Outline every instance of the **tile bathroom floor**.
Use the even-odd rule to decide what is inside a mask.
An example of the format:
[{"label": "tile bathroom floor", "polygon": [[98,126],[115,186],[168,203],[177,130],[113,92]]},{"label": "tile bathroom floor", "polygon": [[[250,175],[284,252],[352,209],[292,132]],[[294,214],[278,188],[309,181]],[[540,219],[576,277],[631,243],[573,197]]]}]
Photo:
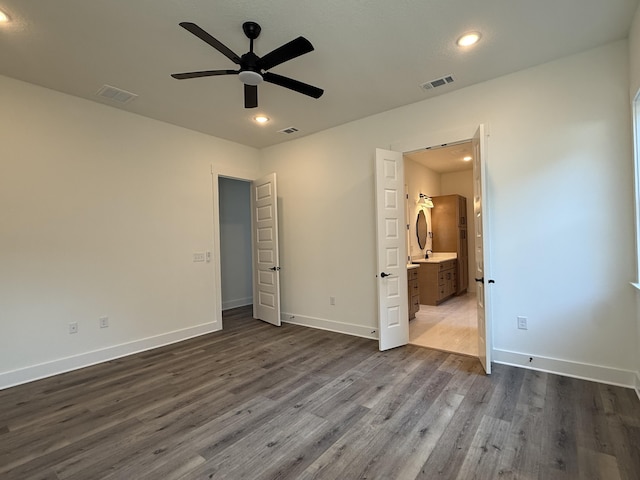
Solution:
[{"label": "tile bathroom floor", "polygon": [[476,302],[475,293],[468,292],[462,295],[453,297],[438,306],[421,305],[415,319],[409,321],[410,344],[450,352],[473,356],[478,356],[478,348]]}]

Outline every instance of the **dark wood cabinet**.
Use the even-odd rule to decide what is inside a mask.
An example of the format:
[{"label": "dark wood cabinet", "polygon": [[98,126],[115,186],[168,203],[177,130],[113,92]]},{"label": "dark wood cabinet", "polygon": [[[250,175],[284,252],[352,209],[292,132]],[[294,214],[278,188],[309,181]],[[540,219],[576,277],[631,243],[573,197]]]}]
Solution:
[{"label": "dark wood cabinet", "polygon": [[409,306],[408,310],[409,314],[409,320],[415,318],[416,314],[419,310],[420,306],[420,295],[418,274],[419,270],[418,268],[411,268],[407,270],[408,280],[408,294]]},{"label": "dark wood cabinet", "polygon": [[468,239],[466,197],[455,195],[432,196],[434,207],[431,212],[433,237],[433,252],[449,252],[457,254],[457,277],[456,294],[464,293],[468,287]]},{"label": "dark wood cabinet", "polygon": [[438,305],[450,297],[457,293],[457,260],[453,259],[437,263],[420,263],[418,275],[419,291],[420,292],[419,299],[421,304],[430,305]]}]

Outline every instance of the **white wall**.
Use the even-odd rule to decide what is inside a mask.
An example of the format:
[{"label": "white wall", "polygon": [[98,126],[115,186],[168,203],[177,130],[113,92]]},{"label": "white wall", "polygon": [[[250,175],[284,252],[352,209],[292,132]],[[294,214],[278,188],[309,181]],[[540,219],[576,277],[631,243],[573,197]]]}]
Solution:
[{"label": "white wall", "polygon": [[[241,164],[246,171],[258,172],[257,150],[145,118],[112,108],[0,76],[0,130],[2,134],[0,177],[0,387],[9,385],[217,329],[213,263],[192,263],[192,253],[213,250],[213,195],[211,167]],[[109,316],[110,327],[98,329],[98,317]],[[79,333],[69,335],[68,323],[78,322]]]},{"label": "white wall", "polygon": [[440,176],[441,188],[441,195],[456,194],[466,197],[467,219],[468,251],[468,267],[469,277],[468,292],[476,292],[476,284],[474,280],[475,268],[475,258],[474,237],[475,219],[473,211],[473,170],[467,170],[458,172],[445,173]]},{"label": "white wall", "polygon": [[628,39],[629,45],[629,59],[630,81],[629,88],[630,98],[633,99],[640,90],[640,55],[637,54],[640,52],[640,6],[639,6],[634,16],[630,30]]},{"label": "white wall", "polygon": [[[635,359],[636,303],[630,282],[635,270],[629,259],[634,257],[632,167],[627,42],[621,41],[579,54],[263,150],[262,172],[278,172],[282,211],[283,264],[282,287],[283,311],[307,320],[361,333],[376,327],[376,298],[373,171],[374,148],[422,146],[472,137],[476,126],[484,122],[490,129],[488,148],[488,200],[492,262],[488,269],[494,284],[493,337],[495,354],[501,361],[528,365],[529,355],[534,357],[533,367],[630,385]],[[529,317],[529,331],[516,330],[517,315]],[[337,306],[329,307],[328,295],[337,296]]]},{"label": "white wall", "polygon": [[[629,54],[630,76],[630,86],[629,90],[630,100],[633,102],[640,92],[640,6],[634,16],[629,36]],[[638,306],[637,327],[636,360],[636,389],[640,397],[640,290],[636,294]],[[636,156],[640,155],[640,123],[636,120],[636,132],[635,136],[636,150]],[[636,111],[636,119],[637,119],[640,112]],[[640,226],[637,226],[637,231],[640,231]],[[636,273],[636,281],[637,277],[640,273]],[[640,191],[639,193],[637,198],[640,198]],[[636,106],[636,110],[640,107]]]},{"label": "white wall", "polygon": [[[421,250],[417,240],[416,225],[418,212],[423,208],[416,204],[419,197],[420,193],[430,196],[440,195],[440,183],[441,175],[422,165],[405,157],[404,162],[404,173],[409,197],[408,201],[409,211],[407,222],[409,226],[408,236],[409,240],[409,254],[413,260],[417,259],[424,258],[427,249],[432,250],[432,238],[428,236],[425,248]],[[427,219],[428,228],[428,232],[432,232],[431,215],[431,210],[428,208],[424,208],[425,215]]]},{"label": "white wall", "polygon": [[253,300],[252,248],[251,235],[250,183],[248,182],[221,177],[219,181],[220,229],[222,306],[223,310],[252,304]]}]

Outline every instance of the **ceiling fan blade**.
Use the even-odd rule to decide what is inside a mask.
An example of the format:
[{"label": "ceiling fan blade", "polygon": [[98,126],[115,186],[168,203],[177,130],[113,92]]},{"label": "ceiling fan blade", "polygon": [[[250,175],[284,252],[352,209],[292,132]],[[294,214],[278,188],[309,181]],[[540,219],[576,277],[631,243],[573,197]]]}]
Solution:
[{"label": "ceiling fan blade", "polygon": [[253,85],[249,85],[245,84],[244,87],[244,94],[245,108],[256,108],[258,105],[258,97],[257,90],[258,92],[257,86]]},{"label": "ceiling fan blade", "polygon": [[304,37],[299,37],[281,46],[261,57],[258,61],[258,67],[264,70],[268,70],[273,67],[314,50],[314,48],[310,42]]},{"label": "ceiling fan blade", "polygon": [[318,99],[324,94],[324,90],[319,88],[293,79],[268,72],[262,75],[264,81],[284,87],[309,96]]},{"label": "ceiling fan blade", "polygon": [[205,31],[197,25],[191,22],[182,22],[178,24],[211,46],[227,57],[236,64],[240,64],[240,57],[218,40]]},{"label": "ceiling fan blade", "polygon": [[172,77],[179,80],[186,79],[204,77],[224,75],[230,75],[239,73],[239,71],[233,70],[210,70],[206,71],[199,71],[179,73],[175,74],[171,74]]}]

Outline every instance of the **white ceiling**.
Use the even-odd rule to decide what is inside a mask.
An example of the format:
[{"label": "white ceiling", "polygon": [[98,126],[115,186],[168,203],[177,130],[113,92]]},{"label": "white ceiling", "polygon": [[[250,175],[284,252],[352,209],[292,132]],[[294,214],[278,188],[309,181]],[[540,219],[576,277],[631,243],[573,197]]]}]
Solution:
[{"label": "white ceiling", "polygon": [[[94,95],[105,83],[137,94],[139,98],[118,108],[251,146],[264,147],[444,93],[626,37],[639,0],[390,0],[275,0],[264,2],[245,0],[57,0],[0,0],[0,6],[14,21],[0,28],[0,74],[15,78],[109,105],[109,101]],[[273,68],[273,72],[324,88],[326,94],[317,100],[268,83],[259,86],[259,108],[248,110],[243,108],[243,87],[236,75],[175,81],[169,74],[183,71],[236,68],[230,60],[177,25],[182,21],[193,21],[241,56],[248,50],[248,40],[240,29],[243,21],[254,20],[262,26],[262,33],[255,43],[255,51],[260,56],[301,35],[312,41],[315,51]],[[481,43],[464,51],[454,44],[459,34],[473,29],[483,33]],[[425,92],[418,85],[451,73],[456,83]],[[265,126],[258,126],[250,120],[257,113],[264,113],[273,120]],[[276,132],[291,125],[301,130],[291,136]]]},{"label": "white ceiling", "polygon": [[[436,173],[449,173],[473,169],[473,155],[472,142],[468,141],[451,145],[441,146],[435,146],[405,154],[404,157],[425,166]],[[470,157],[471,160],[464,160],[465,157]]]}]

